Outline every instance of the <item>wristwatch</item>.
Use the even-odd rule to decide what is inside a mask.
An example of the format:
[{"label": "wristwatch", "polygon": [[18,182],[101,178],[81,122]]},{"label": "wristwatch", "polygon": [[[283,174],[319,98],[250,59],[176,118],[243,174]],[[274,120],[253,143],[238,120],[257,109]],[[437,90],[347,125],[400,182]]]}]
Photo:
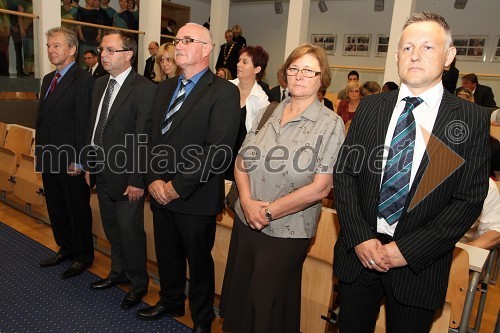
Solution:
[{"label": "wristwatch", "polygon": [[265,211],[265,216],[268,222],[271,222],[273,219],[272,215],[268,208],[266,206]]}]

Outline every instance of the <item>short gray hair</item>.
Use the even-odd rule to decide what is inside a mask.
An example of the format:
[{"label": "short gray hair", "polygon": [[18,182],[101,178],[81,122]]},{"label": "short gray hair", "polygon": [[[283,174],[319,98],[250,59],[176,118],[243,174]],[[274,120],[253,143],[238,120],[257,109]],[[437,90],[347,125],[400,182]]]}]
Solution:
[{"label": "short gray hair", "polygon": [[75,46],[76,47],[75,58],[77,57],[79,43],[78,38],[74,30],[71,30],[67,28],[63,27],[56,27],[52,28],[46,32],[46,38],[52,38],[56,33],[60,33],[64,34],[67,43],[69,47]]},{"label": "short gray hair", "polygon": [[434,22],[443,28],[446,34],[446,43],[445,47],[448,48],[453,44],[451,28],[446,21],[442,16],[438,14],[425,11],[420,12],[415,12],[406,22],[403,27],[403,30],[410,25],[414,23],[425,22]]}]

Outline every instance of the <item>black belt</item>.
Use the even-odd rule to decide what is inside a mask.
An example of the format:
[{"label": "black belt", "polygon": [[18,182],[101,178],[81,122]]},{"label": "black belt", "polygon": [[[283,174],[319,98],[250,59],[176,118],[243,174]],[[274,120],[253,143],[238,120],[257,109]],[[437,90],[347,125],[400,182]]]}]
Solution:
[{"label": "black belt", "polygon": [[393,241],[394,240],[393,237],[386,234],[381,233],[377,233],[377,239],[384,245],[389,243]]}]

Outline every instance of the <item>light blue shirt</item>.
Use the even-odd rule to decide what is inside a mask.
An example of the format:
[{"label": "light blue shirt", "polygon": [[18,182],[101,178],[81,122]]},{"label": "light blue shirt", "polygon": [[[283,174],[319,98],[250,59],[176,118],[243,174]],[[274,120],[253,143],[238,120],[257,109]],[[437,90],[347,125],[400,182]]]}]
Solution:
[{"label": "light blue shirt", "polygon": [[[71,66],[76,62],[74,61],[73,61],[67,65],[60,71],[56,70],[55,74],[54,72],[54,77],[52,78],[51,83],[52,85],[52,82],[56,74],[59,73],[60,75],[60,76],[57,81],[57,84],[59,84],[63,77],[68,71]],[[48,95],[50,90],[50,85],[49,88],[47,91],[44,99],[46,99]]]},{"label": "light blue shirt", "polygon": [[[201,77],[202,76],[209,70],[208,66],[207,68],[194,75],[194,76],[190,78],[188,83],[185,87],[186,91],[185,94],[186,98],[195,86]],[[181,81],[185,78],[183,74],[181,74],[178,80],[177,88],[176,89],[169,104],[167,111],[168,111],[175,100],[180,89],[180,85]]]}]

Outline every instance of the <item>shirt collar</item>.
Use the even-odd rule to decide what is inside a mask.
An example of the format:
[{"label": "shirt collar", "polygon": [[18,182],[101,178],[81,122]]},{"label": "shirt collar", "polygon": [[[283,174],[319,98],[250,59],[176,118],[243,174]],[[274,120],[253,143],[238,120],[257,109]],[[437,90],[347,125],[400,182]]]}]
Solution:
[{"label": "shirt collar", "polygon": [[58,71],[55,72],[60,74],[61,78],[66,74],[73,64],[75,64],[75,61],[72,61],[72,62],[65,66],[62,70]]},{"label": "shirt collar", "polygon": [[115,77],[113,78],[110,74],[110,79],[112,78],[116,80],[120,87],[121,86],[122,86],[125,80],[128,76],[132,69],[132,67],[130,67]]},{"label": "shirt collar", "polygon": [[[195,86],[199,80],[208,69],[208,67],[206,68],[194,75],[189,79]],[[185,74],[181,74],[179,78],[179,81],[181,81],[185,78],[184,75]]]},{"label": "shirt collar", "polygon": [[406,85],[402,82],[398,97],[398,103],[402,101],[406,97],[410,96],[411,97],[418,97],[422,98],[424,102],[430,110],[437,110],[439,105],[441,102],[444,90],[441,80],[435,86],[427,90],[418,96],[414,96]]}]

